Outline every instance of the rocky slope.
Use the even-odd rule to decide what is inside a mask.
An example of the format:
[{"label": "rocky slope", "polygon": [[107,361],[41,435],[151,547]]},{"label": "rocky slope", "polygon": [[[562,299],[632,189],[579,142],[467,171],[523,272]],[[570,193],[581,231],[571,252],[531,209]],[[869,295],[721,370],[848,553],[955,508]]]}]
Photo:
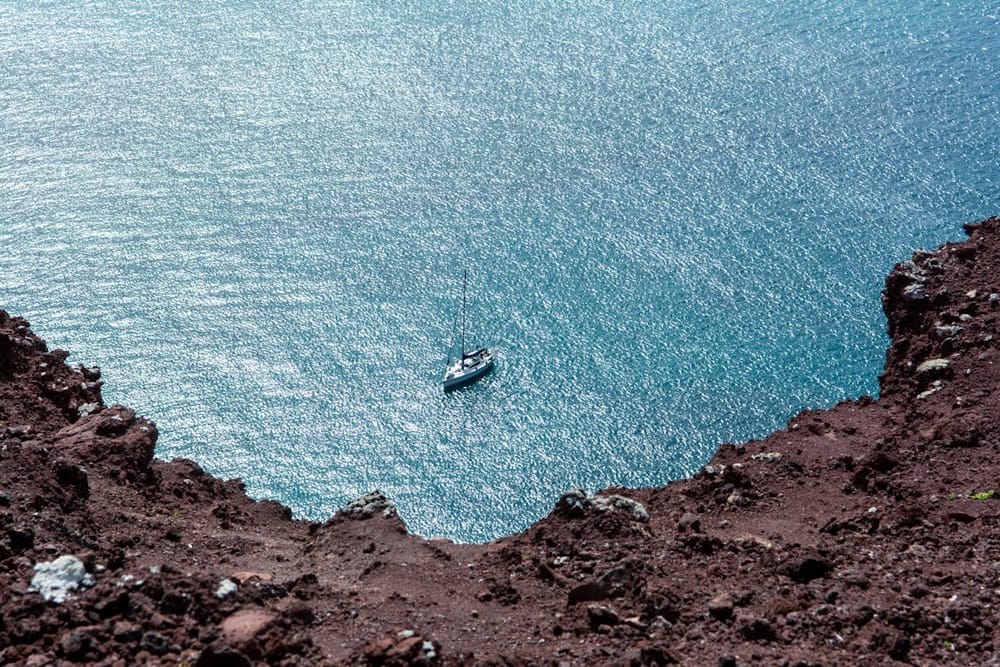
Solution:
[{"label": "rocky slope", "polygon": [[700,474],[662,488],[565,493],[551,514],[524,532],[484,545],[459,545],[410,535],[388,501],[375,493],[351,504],[322,525],[293,520],[287,507],[248,499],[240,482],[215,480],[190,460],[155,461],[156,427],[127,408],[103,405],[99,370],[67,366],[65,352],[48,350],[23,319],[0,312],[0,664],[205,665],[421,664],[466,665],[771,665],[1000,664],[1000,515],[997,511],[1000,382],[1000,218],[966,226],[970,239],[916,255],[889,274],[883,299],[891,338],[878,401],[867,397],[822,411],[804,411],[764,440],[723,446]]}]

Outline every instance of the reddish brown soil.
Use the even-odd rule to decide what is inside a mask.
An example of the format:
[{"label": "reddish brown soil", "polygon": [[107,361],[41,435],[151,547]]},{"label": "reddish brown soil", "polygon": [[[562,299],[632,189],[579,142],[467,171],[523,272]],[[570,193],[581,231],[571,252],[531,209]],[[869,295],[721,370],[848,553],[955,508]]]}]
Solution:
[{"label": "reddish brown soil", "polygon": [[[764,440],[723,446],[701,474],[660,488],[602,490],[640,503],[565,495],[551,514],[524,532],[484,545],[462,545],[410,536],[391,508],[375,502],[354,512],[346,508],[322,525],[293,520],[287,507],[248,499],[240,482],[215,480],[189,460],[153,460],[156,427],[122,406],[104,407],[96,369],[71,368],[63,351],[48,351],[22,318],[0,315],[0,664],[207,665],[418,664],[685,665],[1000,665],[1000,508],[998,453],[1000,445],[1000,218],[966,226],[971,239],[916,255],[889,274],[883,300],[891,338],[878,401],[866,397],[821,411],[805,411]],[[94,582],[63,603],[47,602],[31,586],[35,565],[70,553],[83,560]],[[223,578],[239,584],[234,594],[216,596]]]}]

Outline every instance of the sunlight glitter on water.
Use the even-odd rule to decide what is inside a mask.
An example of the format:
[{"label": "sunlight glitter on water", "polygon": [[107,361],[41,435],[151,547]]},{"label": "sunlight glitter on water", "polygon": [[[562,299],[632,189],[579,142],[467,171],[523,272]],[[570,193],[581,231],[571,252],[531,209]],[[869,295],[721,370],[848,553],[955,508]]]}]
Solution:
[{"label": "sunlight glitter on water", "polygon": [[[56,7],[30,1],[0,8],[0,54],[8,77],[0,96],[0,189],[2,308],[30,317],[41,336],[104,369],[106,399],[131,405],[159,424],[158,457],[188,456],[222,477],[243,477],[251,493],[278,498],[303,516],[322,520],[353,496],[378,487],[392,497],[413,531],[479,541],[523,527],[546,512],[565,488],[657,484],[695,471],[721,441],[761,436],[801,409],[875,391],[885,343],[879,297],[883,276],[913,248],[958,237],[960,222],[996,213],[1000,63],[989,54],[999,23],[981,7],[892,2],[875,7],[832,1],[800,7],[742,2],[709,9],[693,3],[599,3],[570,8],[519,1],[495,8],[471,2],[420,8],[344,4],[140,3],[121,8],[91,1]],[[470,336],[498,350],[498,371],[467,391],[445,396],[439,388],[464,267],[474,282]]]}]

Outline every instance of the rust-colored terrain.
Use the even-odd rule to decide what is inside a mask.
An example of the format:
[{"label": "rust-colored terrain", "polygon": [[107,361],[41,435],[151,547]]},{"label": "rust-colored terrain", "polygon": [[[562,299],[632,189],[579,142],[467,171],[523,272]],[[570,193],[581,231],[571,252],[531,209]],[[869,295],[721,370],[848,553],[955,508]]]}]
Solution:
[{"label": "rust-colored terrain", "polygon": [[[214,479],[189,460],[155,461],[156,426],[124,407],[103,405],[99,370],[66,365],[67,353],[48,349],[23,320],[0,311],[0,664],[203,665],[520,665],[953,665],[1000,664],[1000,465],[1000,218],[966,226],[970,239],[916,255],[889,274],[883,299],[891,339],[878,400],[865,397],[820,411],[806,411],[763,440],[724,446],[696,477],[652,489],[607,489],[594,496],[572,490],[555,500],[552,513],[524,532],[483,545],[462,545],[410,535],[389,502],[376,494],[357,500],[322,525],[294,520],[285,506],[248,499],[240,482]],[[56,569],[71,578],[63,589],[52,585]]]}]

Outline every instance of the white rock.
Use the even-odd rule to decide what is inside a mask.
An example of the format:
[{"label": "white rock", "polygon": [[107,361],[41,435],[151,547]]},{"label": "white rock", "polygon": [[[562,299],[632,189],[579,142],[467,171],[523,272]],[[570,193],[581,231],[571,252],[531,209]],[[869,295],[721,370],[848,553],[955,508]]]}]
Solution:
[{"label": "white rock", "polygon": [[100,405],[95,402],[81,404],[77,409],[77,411],[80,417],[86,416],[95,412],[100,409]]},{"label": "white rock", "polygon": [[386,517],[393,516],[396,512],[395,505],[379,491],[377,490],[352,500],[339,511],[345,514],[357,516],[366,515],[372,515],[380,511]]},{"label": "white rock", "polygon": [[962,332],[963,328],[957,325],[936,325],[934,331],[938,338],[947,338],[952,337]]},{"label": "white rock", "polygon": [[923,302],[927,300],[927,295],[923,285],[917,282],[914,282],[903,288],[902,293],[904,300],[913,303]]},{"label": "white rock", "polygon": [[617,510],[621,510],[630,513],[634,519],[645,524],[649,522],[649,514],[643,505],[636,501],[626,497],[618,495],[611,495],[609,496],[596,496],[592,498],[591,503],[596,510],[602,512]]},{"label": "white rock", "polygon": [[37,563],[34,567],[35,573],[32,579],[29,590],[38,592],[45,600],[61,604],[67,599],[69,592],[77,589],[81,586],[93,586],[93,579],[86,571],[83,562],[75,556],[69,555],[64,555],[51,562]]},{"label": "white rock", "polygon": [[230,579],[226,578],[221,580],[215,594],[217,598],[222,599],[234,593],[238,590],[238,585]]},{"label": "white rock", "polygon": [[133,574],[123,574],[120,578],[116,585],[118,588],[132,587],[137,588],[144,585],[144,580],[138,579]]},{"label": "white rock", "polygon": [[942,370],[948,367],[949,363],[949,360],[944,358],[935,358],[933,359],[928,359],[917,366],[916,371],[917,374],[926,374]]}]

